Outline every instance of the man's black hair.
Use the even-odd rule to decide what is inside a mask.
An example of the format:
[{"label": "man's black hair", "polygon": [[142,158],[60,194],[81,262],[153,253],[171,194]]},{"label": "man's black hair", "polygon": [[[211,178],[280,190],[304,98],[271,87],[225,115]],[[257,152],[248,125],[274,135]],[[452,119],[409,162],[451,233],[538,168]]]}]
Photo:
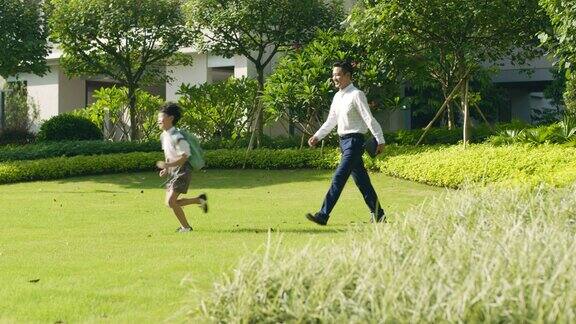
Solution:
[{"label": "man's black hair", "polygon": [[174,117],[173,121],[173,125],[174,125],[178,122],[181,117],[181,110],[180,106],[175,103],[169,102],[168,102],[162,106],[158,111],[167,115],[172,116]]},{"label": "man's black hair", "polygon": [[353,71],[354,69],[352,65],[349,61],[338,61],[333,64],[333,67],[338,67],[342,69],[345,73],[349,73],[351,77],[352,76],[354,71]]}]

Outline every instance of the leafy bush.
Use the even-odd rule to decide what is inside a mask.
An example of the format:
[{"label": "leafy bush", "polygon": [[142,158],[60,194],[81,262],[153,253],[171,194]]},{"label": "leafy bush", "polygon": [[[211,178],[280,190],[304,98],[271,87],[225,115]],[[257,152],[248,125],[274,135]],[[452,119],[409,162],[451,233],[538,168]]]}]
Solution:
[{"label": "leafy bush", "polygon": [[376,109],[391,109],[400,107],[399,83],[388,61],[368,51],[347,35],[334,31],[318,31],[314,41],[295,51],[287,53],[279,62],[274,72],[266,81],[263,98],[267,112],[273,119],[291,122],[296,128],[305,133],[312,133],[324,113],[329,109],[332,98],[336,91],[331,82],[332,70],[331,66],[335,61],[350,60],[355,66],[354,83],[365,92],[370,105]]},{"label": "leafy bush", "polygon": [[13,130],[15,131],[5,131],[0,134],[0,147],[3,145],[23,145],[33,143],[37,137],[31,132],[27,131],[19,131]]},{"label": "leafy bush", "polygon": [[[85,109],[76,110],[74,114],[88,118],[102,130],[106,139],[111,140],[129,140],[131,129],[128,121],[129,111],[129,106],[128,91],[126,87],[114,87],[102,88],[94,92],[95,103]],[[136,91],[136,116],[137,131],[141,140],[157,140],[161,132],[157,125],[157,113],[159,108],[164,102],[162,98],[151,94],[141,89]]]},{"label": "leafy bush", "polygon": [[231,139],[238,139],[247,131],[247,127],[255,107],[257,94],[257,81],[245,78],[230,78],[224,81],[208,84],[196,85],[182,84],[178,92],[180,96],[179,103],[183,109],[183,114],[180,124],[185,126],[204,140],[209,140],[214,138]]},{"label": "leafy bush", "polygon": [[6,129],[2,132],[10,135],[2,134],[4,138],[17,139],[20,134],[25,142],[36,120],[38,119],[39,113],[39,109],[37,104],[29,99],[25,85],[19,82],[5,84],[5,90],[10,92],[6,95],[4,111],[5,115],[5,123]]},{"label": "leafy bush", "polygon": [[0,130],[0,145],[13,144],[24,144],[34,142],[35,136],[32,132],[32,128],[39,115],[38,105],[29,99],[25,85],[18,82],[10,83],[6,84],[3,89],[7,92],[5,96],[4,116],[5,128]]},{"label": "leafy bush", "polygon": [[477,183],[481,184],[494,183],[508,184],[513,183],[524,183],[534,186],[543,183],[559,186],[565,186],[576,180],[576,148],[565,147],[558,145],[514,145],[497,147],[487,144],[476,144],[464,149],[460,146],[443,146],[412,148],[407,147],[387,148],[384,155],[373,162],[368,160],[369,166],[389,175],[406,179],[438,186],[457,188],[467,183]]},{"label": "leafy bush", "polygon": [[0,147],[0,161],[31,160],[55,157],[85,155],[95,155],[119,153],[140,152],[148,152],[161,151],[161,146],[158,141],[140,142],[121,142],[99,141],[63,141],[61,142],[43,142],[20,146],[12,146]]},{"label": "leafy bush", "polygon": [[452,193],[392,218],[388,224],[362,228],[352,233],[339,244],[312,245],[296,251],[283,248],[281,242],[268,244],[263,252],[243,260],[235,271],[215,285],[212,294],[202,299],[199,317],[192,321],[227,323],[359,323],[482,322],[493,323],[516,322],[573,322],[576,316],[576,282],[573,278],[576,271],[576,247],[574,243],[576,206],[576,185],[561,190],[541,188],[535,191],[523,189],[505,190],[477,190]]},{"label": "leafy bush", "polygon": [[0,163],[0,183],[9,183],[25,181],[57,179],[82,175],[113,173],[151,170],[155,170],[155,162],[163,159],[163,154],[159,152],[136,152],[130,153],[89,156],[62,157],[27,161],[8,162]]},{"label": "leafy bush", "polygon": [[50,118],[41,125],[37,138],[40,141],[54,141],[77,140],[95,140],[102,139],[102,133],[95,124],[86,118],[69,114],[62,114]]},{"label": "leafy bush", "polygon": [[[400,146],[390,145],[386,147],[384,154],[375,159],[364,156],[367,168],[392,176],[443,187],[459,188],[468,183],[484,185],[494,183],[505,185],[521,183],[536,187],[539,183],[546,183],[556,186],[565,186],[576,180],[576,148],[557,145],[542,145],[536,146],[516,145],[497,147],[487,144],[476,144],[464,149],[460,146]],[[323,149],[260,149],[249,151],[242,149],[231,149],[209,150],[204,153],[208,169],[234,169],[243,168],[266,169],[286,169],[309,168],[334,169],[338,164],[341,155],[338,149],[327,148]],[[63,154],[76,154],[82,150],[71,144],[72,149],[68,150],[61,148]],[[28,180],[45,179],[38,170],[38,175],[22,178],[18,181]],[[38,160],[40,164],[47,160],[66,164],[66,157],[55,159]],[[158,150],[158,145],[144,144],[142,149]],[[133,150],[134,146],[115,146],[117,150]],[[109,154],[92,156],[96,164],[102,156],[114,156]],[[97,165],[84,168],[90,173],[96,172]],[[81,156],[82,163],[89,163],[91,157]],[[159,158],[163,157],[161,152],[149,152]],[[101,153],[110,152],[110,148],[101,147]],[[10,152],[0,154],[5,159],[9,159]],[[0,166],[19,165],[9,162],[4,162]],[[51,152],[48,147],[43,154],[58,151],[53,147]],[[104,173],[109,169],[105,168],[97,173]],[[69,175],[80,175],[83,170]],[[23,165],[28,165],[34,161],[26,161]],[[112,172],[119,170],[112,168]]]},{"label": "leafy bush", "polygon": [[559,143],[558,144],[570,142],[576,137],[576,116],[565,114],[563,118],[560,122],[548,125],[539,126],[534,128],[525,127],[518,129],[505,129],[501,130],[495,135],[489,138],[488,142],[494,145],[505,145],[517,143],[532,144]]},{"label": "leafy bush", "polygon": [[[462,128],[455,128],[451,130],[444,128],[431,128],[423,140],[421,144],[455,144],[462,141]],[[411,130],[400,130],[396,132],[388,132],[384,134],[386,140],[388,144],[409,145],[415,145],[418,141],[423,133],[423,129],[415,129]],[[470,141],[473,143],[479,143],[484,141],[494,133],[491,129],[483,125],[471,129],[471,134]]]}]

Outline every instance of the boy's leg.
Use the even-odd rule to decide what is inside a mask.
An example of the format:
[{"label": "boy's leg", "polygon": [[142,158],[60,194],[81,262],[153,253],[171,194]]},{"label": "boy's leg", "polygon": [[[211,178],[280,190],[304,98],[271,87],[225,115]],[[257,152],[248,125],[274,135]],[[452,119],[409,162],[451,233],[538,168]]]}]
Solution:
[{"label": "boy's leg", "polygon": [[182,207],[193,204],[198,204],[201,209],[202,209],[204,213],[207,213],[208,209],[207,202],[207,197],[204,193],[194,198],[182,198],[177,200],[178,204]]},{"label": "boy's leg", "polygon": [[200,196],[192,198],[182,198],[177,200],[178,204],[182,207],[193,204],[201,204]]},{"label": "boy's leg", "polygon": [[185,216],[185,214],[182,208],[179,204],[178,201],[178,196],[181,194],[172,190],[168,190],[166,193],[166,205],[171,208],[179,221],[183,228],[191,228]]}]

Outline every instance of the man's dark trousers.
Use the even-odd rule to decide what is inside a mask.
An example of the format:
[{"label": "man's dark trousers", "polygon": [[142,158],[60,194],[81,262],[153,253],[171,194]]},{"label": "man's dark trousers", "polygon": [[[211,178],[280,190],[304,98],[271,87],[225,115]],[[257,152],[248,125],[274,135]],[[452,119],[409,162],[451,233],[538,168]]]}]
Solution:
[{"label": "man's dark trousers", "polygon": [[[352,176],[357,186],[361,192],[367,205],[372,213],[378,216],[384,215],[384,212],[379,203],[377,195],[372,185],[364,164],[362,157],[364,150],[364,135],[356,133],[354,134],[346,134],[340,138],[340,148],[342,155],[340,163],[336,170],[330,187],[318,216],[328,220],[329,216],[335,205],[350,175]],[[376,205],[378,205],[378,211],[376,212]]]}]

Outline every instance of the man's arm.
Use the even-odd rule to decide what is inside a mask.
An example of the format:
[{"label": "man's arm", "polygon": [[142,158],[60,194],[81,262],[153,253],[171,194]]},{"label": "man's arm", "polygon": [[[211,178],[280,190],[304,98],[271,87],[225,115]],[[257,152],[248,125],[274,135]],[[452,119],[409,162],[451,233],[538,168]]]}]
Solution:
[{"label": "man's arm", "polygon": [[385,144],[385,140],[383,136],[383,132],[381,126],[371,113],[370,108],[367,101],[366,95],[362,91],[358,91],[354,98],[358,111],[371,133],[376,139],[378,143],[376,154],[382,153]]},{"label": "man's arm", "polygon": [[368,128],[372,134],[377,140],[378,144],[384,144],[385,142],[383,135],[383,132],[379,123],[374,117],[371,112],[365,95],[362,91],[358,91],[354,98],[356,105],[357,109]]},{"label": "man's arm", "polygon": [[314,135],[307,141],[310,146],[314,146],[321,140],[330,133],[337,124],[337,116],[335,106],[332,102],[327,119]]}]

